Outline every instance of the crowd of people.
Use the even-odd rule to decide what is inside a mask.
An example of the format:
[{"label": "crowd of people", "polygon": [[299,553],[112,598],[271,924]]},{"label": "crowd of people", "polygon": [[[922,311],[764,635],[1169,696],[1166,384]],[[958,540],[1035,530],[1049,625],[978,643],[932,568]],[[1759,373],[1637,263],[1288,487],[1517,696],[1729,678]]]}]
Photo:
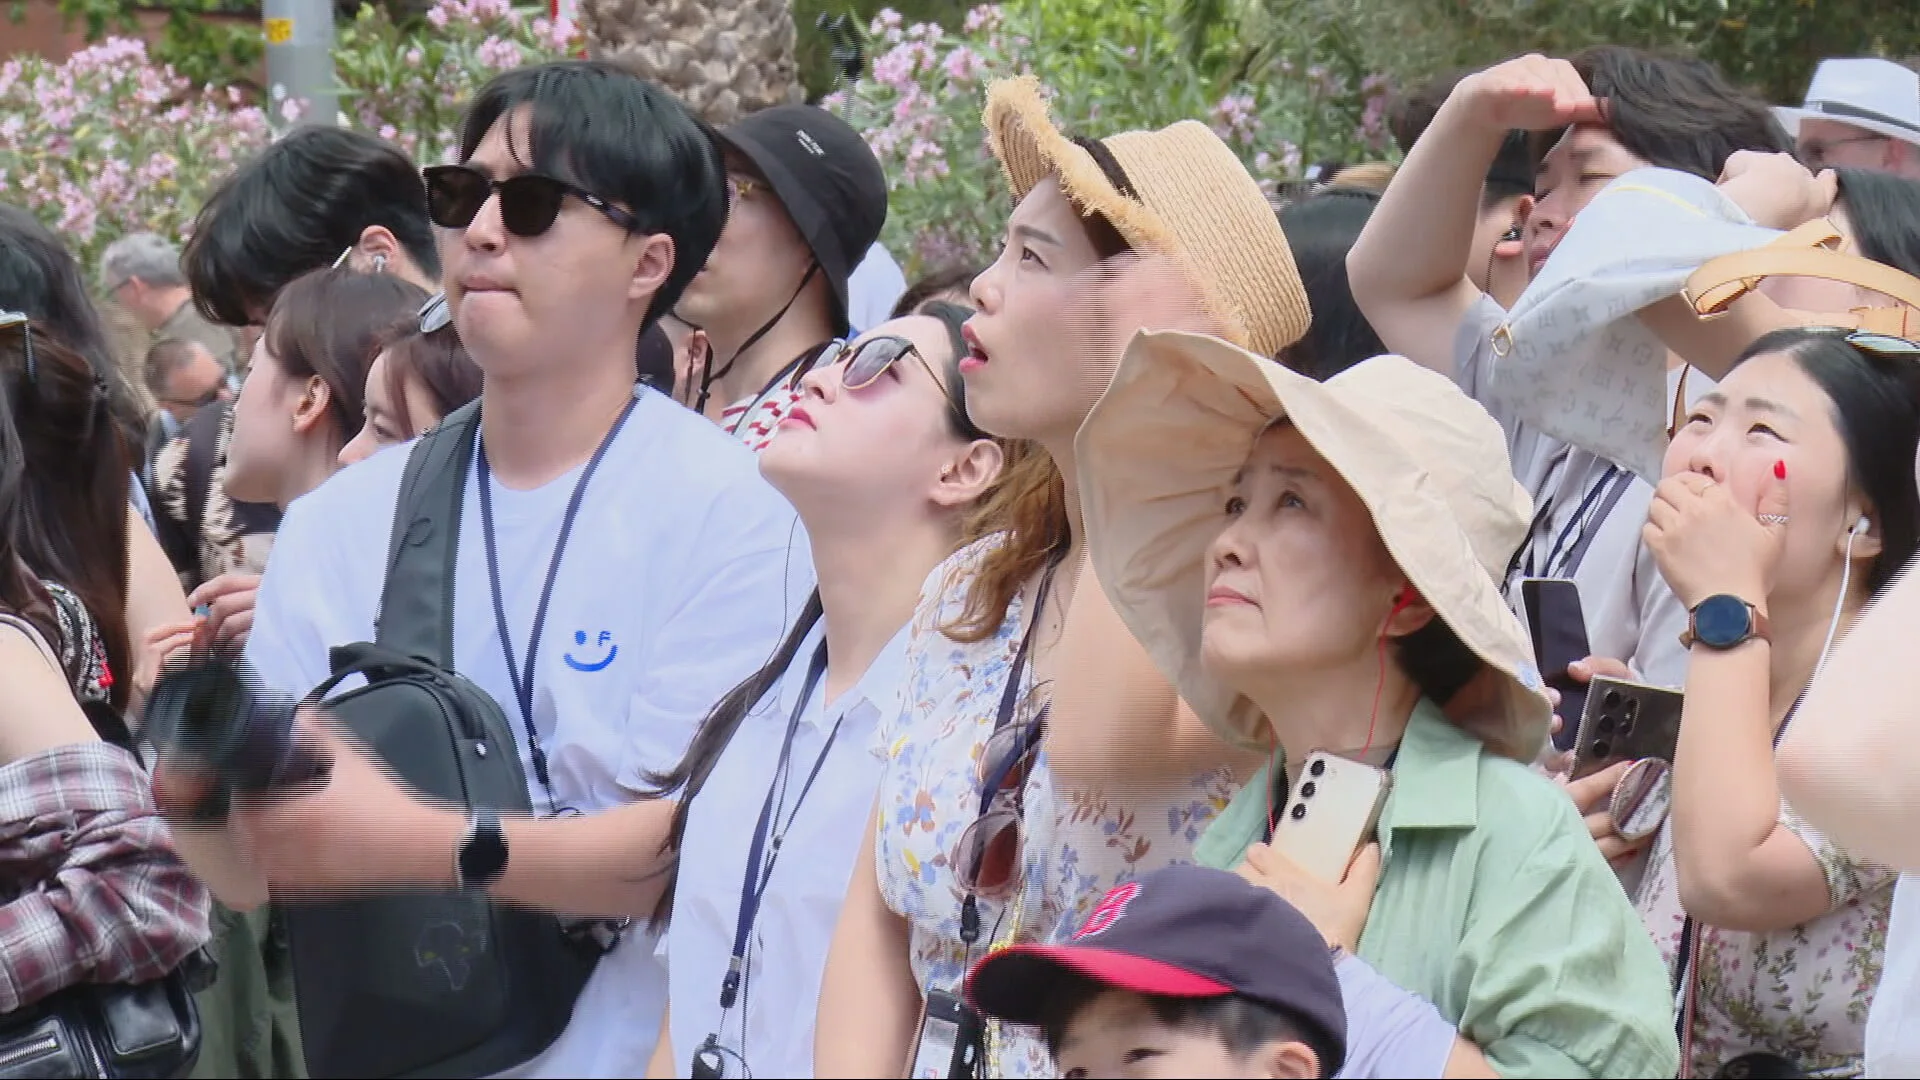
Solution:
[{"label": "crowd of people", "polygon": [[[666,92],[610,64],[573,60],[504,72],[472,98],[454,163],[424,167],[363,132],[306,125],[237,167],[200,210],[188,243],[128,235],[89,274],[28,214],[0,211],[0,1075],[299,1077],[356,1073],[541,1077],[1894,1077],[1920,1070],[1920,884],[1920,756],[1907,734],[1920,582],[1902,574],[1920,547],[1920,72],[1882,58],[1823,61],[1801,107],[1771,108],[1699,60],[1603,46],[1453,74],[1404,96],[1393,119],[1405,160],[1330,168],[1273,200],[1204,122],[1127,132],[1062,132],[1031,76],[993,84],[983,117],[1012,197],[997,258],[906,282],[881,245],[889,180],[858,132],[820,107],[778,106],[712,130]],[[270,760],[215,759],[160,718],[177,680],[220,657],[241,661],[261,700],[301,701]],[[96,297],[129,313],[154,339],[135,372],[116,360]],[[190,1018],[178,1040],[129,1045],[113,1018],[137,1007]],[[447,797],[498,766],[519,779],[498,806]],[[452,732],[383,740],[374,703]],[[438,713],[387,691],[417,676]],[[457,1055],[444,1032],[492,1016]],[[400,646],[403,619],[440,645]]]}]

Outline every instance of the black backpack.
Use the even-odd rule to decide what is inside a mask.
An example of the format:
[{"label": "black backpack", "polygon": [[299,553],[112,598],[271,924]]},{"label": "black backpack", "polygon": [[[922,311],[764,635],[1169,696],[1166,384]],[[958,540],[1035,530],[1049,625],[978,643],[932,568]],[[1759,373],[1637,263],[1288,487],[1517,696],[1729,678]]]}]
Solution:
[{"label": "black backpack", "polygon": [[[605,949],[594,936],[566,928],[555,915],[494,903],[477,894],[388,892],[372,898],[285,906],[305,1053],[311,1076],[376,1078],[488,1076],[524,1063],[549,1047],[570,1021],[574,1002]],[[504,712],[490,695],[452,670],[452,603],[462,502],[480,420],[477,400],[453,413],[412,448],[398,496],[375,641],[331,649],[332,676],[306,699],[317,702],[351,674],[365,675],[367,683],[327,703],[327,709],[418,792],[466,806],[525,816],[532,810],[516,740]]]}]

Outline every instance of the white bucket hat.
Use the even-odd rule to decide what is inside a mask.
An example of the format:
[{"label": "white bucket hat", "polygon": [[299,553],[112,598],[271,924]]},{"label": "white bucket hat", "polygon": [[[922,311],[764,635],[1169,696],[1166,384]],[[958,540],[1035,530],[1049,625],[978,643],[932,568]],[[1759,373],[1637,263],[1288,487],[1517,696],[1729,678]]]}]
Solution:
[{"label": "white bucket hat", "polygon": [[1277,419],[1288,418],[1366,504],[1389,554],[1446,626],[1487,665],[1499,685],[1480,711],[1449,716],[1501,756],[1533,762],[1549,733],[1551,709],[1525,633],[1497,586],[1532,517],[1531,499],[1513,478],[1504,435],[1497,423],[1449,379],[1396,355],[1364,361],[1322,384],[1213,336],[1175,332],[1143,333],[1133,339],[1113,381],[1079,432],[1076,446],[1089,548],[1095,571],[1118,613],[1196,714],[1224,739],[1253,750],[1272,746],[1270,727],[1255,705],[1205,670],[1200,657],[1207,551],[1225,524],[1222,507],[1258,436]]},{"label": "white bucket hat", "polygon": [[1893,61],[1878,58],[1826,59],[1818,65],[1802,108],[1778,107],[1773,112],[1789,133],[1798,139],[1800,120],[1812,118],[1840,123],[1920,146],[1920,73]]}]

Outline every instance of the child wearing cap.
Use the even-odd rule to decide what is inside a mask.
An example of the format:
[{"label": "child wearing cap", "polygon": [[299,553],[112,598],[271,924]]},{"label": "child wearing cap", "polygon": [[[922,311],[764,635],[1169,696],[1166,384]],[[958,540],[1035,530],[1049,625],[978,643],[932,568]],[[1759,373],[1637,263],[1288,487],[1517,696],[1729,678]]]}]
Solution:
[{"label": "child wearing cap", "polygon": [[1307,918],[1276,894],[1225,871],[1175,865],[1113,888],[1069,942],[1061,945],[1014,945],[982,960],[969,975],[966,990],[972,1006],[985,1017],[1041,1028],[1061,1077],[1331,1077],[1346,1057],[1347,1020],[1332,952]]}]

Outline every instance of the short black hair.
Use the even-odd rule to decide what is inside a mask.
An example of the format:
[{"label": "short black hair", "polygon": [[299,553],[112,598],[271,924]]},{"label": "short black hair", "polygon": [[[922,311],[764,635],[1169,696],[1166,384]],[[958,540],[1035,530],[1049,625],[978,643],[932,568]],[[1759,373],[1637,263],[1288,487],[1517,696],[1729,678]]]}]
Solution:
[{"label": "short black hair", "polygon": [[[1605,103],[1607,127],[1623,148],[1655,166],[1682,171],[1716,182],[1728,158],[1737,151],[1790,152],[1793,143],[1764,100],[1731,84],[1711,63],[1694,57],[1605,44],[1584,50],[1569,60],[1594,96]],[[1562,132],[1536,133],[1532,141],[1536,162],[1558,141]]]},{"label": "short black hair", "polygon": [[420,173],[408,156],[393,145],[362,132],[325,125],[303,126],[268,147],[227,177],[201,208],[181,260],[197,307],[209,319],[231,326],[244,326],[271,308],[281,289],[303,274],[330,266],[372,226],[385,226],[424,273],[438,276],[439,260]]},{"label": "short black hair", "polygon": [[1839,199],[1843,204],[1857,246],[1864,257],[1914,276],[1920,276],[1920,181],[1876,170],[1843,167],[1835,170]]},{"label": "short black hair", "polygon": [[1285,349],[1277,359],[1311,378],[1324,381],[1357,363],[1389,351],[1360,310],[1351,292],[1345,259],[1382,196],[1368,189],[1335,186],[1286,205],[1278,214],[1307,294],[1312,318],[1306,335]]},{"label": "short black hair", "polygon": [[669,93],[614,64],[597,61],[559,61],[516,69],[496,76],[479,91],[466,115],[461,134],[459,160],[465,163],[495,124],[525,106],[529,114],[526,135],[532,158],[527,167],[627,207],[645,234],[666,234],[674,243],[674,267],[654,298],[642,329],[673,308],[690,280],[703,268],[726,223],[728,207],[724,162],[716,133]]},{"label": "short black hair", "polygon": [[[1234,1057],[1244,1057],[1275,1041],[1304,1043],[1315,1051],[1321,1077],[1328,1076],[1327,1063],[1336,1058],[1319,1035],[1274,1007],[1235,993],[1209,997],[1181,997],[1141,994],[1157,1021],[1172,1027],[1219,1038]],[[1059,988],[1048,1001],[1039,1025],[1048,1053],[1056,1059],[1067,1028],[1094,1000],[1109,992],[1123,992],[1088,978],[1060,979]]]}]

